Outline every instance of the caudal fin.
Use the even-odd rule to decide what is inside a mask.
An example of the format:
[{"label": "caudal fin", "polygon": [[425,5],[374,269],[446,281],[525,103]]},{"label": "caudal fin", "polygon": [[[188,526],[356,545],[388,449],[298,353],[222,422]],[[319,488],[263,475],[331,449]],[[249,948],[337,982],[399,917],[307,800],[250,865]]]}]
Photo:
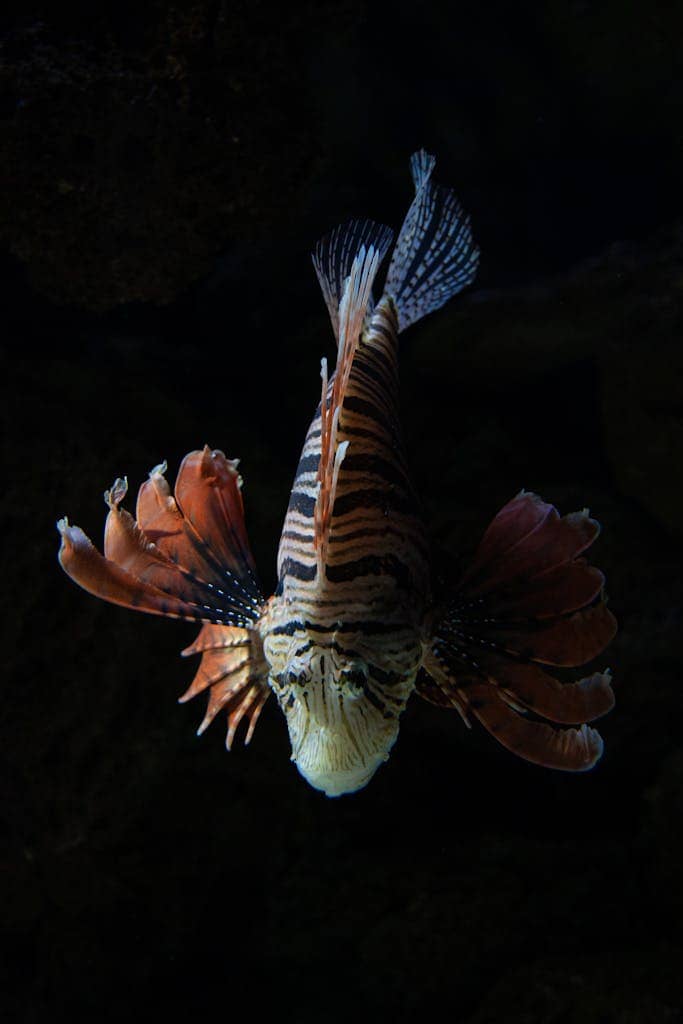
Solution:
[{"label": "caudal fin", "polygon": [[432,183],[432,173],[436,162],[434,157],[421,150],[411,156],[411,171],[416,192],[415,197],[402,226],[393,254],[384,291],[393,301],[398,311],[399,332],[440,307],[474,280],[478,268],[479,251],[473,241],[469,218],[452,190]]},{"label": "caudal fin", "polygon": [[[604,649],[616,633],[616,622],[603,599],[604,576],[581,556],[599,533],[599,525],[585,511],[561,517],[554,508],[533,494],[522,492],[499,512],[487,530],[472,561],[452,597],[436,615],[431,644],[424,657],[424,666],[431,678],[417,688],[421,695],[437,705],[457,708],[467,723],[475,717],[500,743],[523,758],[548,767],[578,772],[593,767],[604,749],[600,735],[586,724],[606,714],[614,704],[609,671],[595,672],[575,682],[561,682],[546,671],[546,667],[575,667],[588,663]],[[561,729],[528,716],[532,714],[553,724],[580,727]]]}]

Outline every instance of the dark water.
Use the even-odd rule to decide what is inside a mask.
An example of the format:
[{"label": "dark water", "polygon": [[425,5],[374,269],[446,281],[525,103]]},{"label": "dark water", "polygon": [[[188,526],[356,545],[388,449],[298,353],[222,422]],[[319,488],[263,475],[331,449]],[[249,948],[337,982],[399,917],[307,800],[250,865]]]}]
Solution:
[{"label": "dark water", "polygon": [[[119,1020],[142,1013],[169,1021],[232,1014],[247,1004],[284,1022],[362,1018],[404,1020],[444,1011],[461,1022],[668,1022],[683,1019],[681,844],[681,463],[683,250],[680,11],[675,5],[550,2],[520,11],[500,2],[466,10],[400,3],[392,9],[343,1],[271,15],[264,4],[64,4],[58,16],[29,4],[4,15],[0,71],[4,462],[3,661],[0,896],[2,1018],[10,1021]],[[412,700],[391,759],[363,793],[331,802],[308,788],[289,763],[285,722],[268,704],[250,749],[225,754],[220,723],[196,740],[201,707],[174,705],[193,669],[176,657],[194,630],[102,605],[70,585],[57,566],[55,520],[65,513],[99,540],[104,518],[101,491],[126,472],[134,488],[163,457],[172,473],[185,452],[206,442],[242,459],[249,530],[265,588],[273,585],[275,551],[299,447],[319,392],[319,357],[332,354],[332,339],[308,255],[314,239],[351,214],[399,225],[410,197],[407,158],[421,144],[437,153],[439,180],[457,186],[484,251],[476,287],[405,337],[402,369],[405,442],[445,571],[505,501],[524,485],[567,511],[588,506],[604,527],[594,551],[622,630],[603,660],[613,668],[618,707],[602,724],[606,757],[588,776],[553,774],[518,761],[450,714]]]}]

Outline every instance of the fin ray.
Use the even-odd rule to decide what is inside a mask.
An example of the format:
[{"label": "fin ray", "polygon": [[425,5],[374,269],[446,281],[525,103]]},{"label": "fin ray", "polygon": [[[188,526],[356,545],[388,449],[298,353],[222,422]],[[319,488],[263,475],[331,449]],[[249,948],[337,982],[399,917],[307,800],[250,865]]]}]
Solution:
[{"label": "fin ray", "polygon": [[[550,767],[579,771],[592,767],[603,750],[599,734],[585,725],[610,711],[614,703],[609,672],[596,672],[576,682],[564,683],[551,676],[540,666],[575,667],[592,660],[606,647],[616,633],[616,621],[601,595],[605,577],[579,556],[599,533],[599,524],[584,512],[563,516],[535,495],[522,492],[501,510],[486,531],[470,565],[461,578],[454,596],[436,614],[431,643],[424,653],[423,664],[431,679],[425,688],[418,682],[417,690],[433,703],[449,703],[467,718],[473,715],[505,746],[526,759]],[[526,710],[560,726],[579,725],[580,729],[559,730],[524,717]]]},{"label": "fin ray", "polygon": [[507,704],[495,687],[483,683],[470,687],[467,692],[467,708],[496,739],[510,751],[535,764],[558,770],[580,772],[590,770],[603,754],[603,741],[598,731],[584,724],[577,728],[557,729],[545,723],[529,720]]},{"label": "fin ray", "polygon": [[384,293],[391,297],[397,309],[400,331],[440,307],[474,280],[478,268],[479,252],[473,241],[469,218],[452,190],[434,184],[431,179],[436,160],[421,149],[411,157],[411,168],[416,194],[402,226],[388,272]]},{"label": "fin ray", "polygon": [[321,399],[321,452],[318,470],[318,490],[314,513],[314,542],[316,548],[319,580],[323,579],[330,528],[339,473],[349,442],[339,440],[340,418],[354,357],[358,347],[371,295],[372,285],[384,251],[371,245],[367,249],[363,245],[356,254],[339,304],[338,325],[338,361],[332,380],[328,384],[326,359],[322,361],[321,372],[323,391]]},{"label": "fin ray", "polygon": [[[104,555],[100,554],[79,527],[70,526],[66,518],[57,524],[62,540],[59,557],[61,565],[73,580],[91,593],[113,603],[158,614],[235,626],[253,624],[259,618],[263,603],[245,533],[237,468],[221,453],[207,449],[187,455],[179,473],[175,500],[158,466],[140,490],[137,506],[139,521],[119,506],[127,492],[126,480],[117,480],[104,497],[109,508],[105,529]],[[184,507],[176,500],[181,495]]]},{"label": "fin ray", "polygon": [[479,596],[488,593],[499,587],[515,585],[521,580],[536,580],[540,583],[544,575],[571,562],[592,544],[599,534],[600,526],[585,510],[560,517],[556,509],[533,494],[525,493],[507,504],[492,522],[460,582],[461,587],[466,584],[469,594]]},{"label": "fin ray", "polygon": [[60,565],[73,581],[93,595],[120,606],[180,619],[214,621],[209,612],[198,604],[192,604],[139,579],[102,555],[78,526],[72,526],[64,517],[57,524],[61,537],[59,556]]},{"label": "fin ray", "polygon": [[179,703],[185,703],[200,693],[209,690],[207,710],[197,732],[200,736],[222,710],[227,711],[228,729],[225,744],[230,751],[239,722],[246,716],[248,723],[245,745],[249,743],[261,710],[270,693],[268,682],[268,666],[263,654],[261,638],[255,630],[219,625],[204,625],[192,646],[183,651],[183,655],[201,653],[201,660],[194,678],[188,689],[179,699]]},{"label": "fin ray", "polygon": [[369,250],[371,247],[379,253],[379,263],[381,263],[389,248],[393,239],[393,233],[390,228],[368,220],[352,220],[347,223],[339,226],[317,243],[313,256],[313,262],[334,330],[335,338],[340,342],[340,308],[347,281],[351,273],[354,261],[361,249]]}]

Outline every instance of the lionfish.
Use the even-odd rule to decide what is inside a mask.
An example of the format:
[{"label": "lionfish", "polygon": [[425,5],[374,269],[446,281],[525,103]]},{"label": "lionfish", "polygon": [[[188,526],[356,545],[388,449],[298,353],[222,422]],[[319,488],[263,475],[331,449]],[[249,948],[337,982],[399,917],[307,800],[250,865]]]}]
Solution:
[{"label": "lionfish", "polygon": [[576,667],[591,661],[613,638],[617,623],[605,603],[603,574],[582,556],[600,530],[586,510],[563,516],[537,495],[523,490],[498,512],[446,600],[435,600],[427,531],[402,450],[398,402],[398,335],[474,281],[479,257],[468,218],[452,191],[432,182],[435,159],[421,150],[410,159],[415,195],[399,233],[380,300],[374,303],[371,288],[392,241],[392,230],[369,221],[350,221],[319,242],[312,257],[337,341],[336,369],[330,376],[326,359],[321,359],[322,395],[303,445],[279,544],[277,591],[266,600],[260,588],[245,528],[238,462],[207,446],[184,457],[172,495],[163,464],[155,467],[139,491],[135,518],[121,507],[128,483],[119,478],[104,495],[108,508],[102,556],[79,528],[60,519],[60,563],[70,577],[90,593],[116,604],[200,623],[200,633],[183,655],[202,655],[198,670],[181,703],[208,690],[208,706],[199,734],[222,711],[227,712],[229,750],[242,718],[247,720],[246,744],[271,690],[286,718],[294,764],[309,783],[331,797],[360,790],[387,759],[398,735],[400,716],[413,692],[441,708],[456,709],[468,727],[476,719],[508,750],[536,764],[569,771],[587,771],[600,758],[604,744],[598,732],[586,724],[609,712],[614,702],[609,669],[572,682],[559,682],[545,667]]}]

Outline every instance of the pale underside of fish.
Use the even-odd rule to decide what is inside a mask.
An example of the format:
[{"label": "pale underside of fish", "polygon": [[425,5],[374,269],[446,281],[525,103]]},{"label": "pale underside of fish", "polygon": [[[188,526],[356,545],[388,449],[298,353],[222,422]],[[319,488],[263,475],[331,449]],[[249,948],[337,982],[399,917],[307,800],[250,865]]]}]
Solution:
[{"label": "pale underside of fish", "polygon": [[604,598],[604,576],[583,557],[600,530],[586,510],[563,516],[533,493],[521,491],[493,519],[465,571],[452,583],[446,599],[434,598],[429,538],[403,453],[398,415],[399,333],[472,283],[479,262],[468,219],[452,191],[433,183],[434,159],[421,150],[410,161],[416,194],[396,241],[380,299],[373,301],[373,284],[392,243],[392,231],[369,221],[355,221],[335,230],[315,247],[314,262],[337,341],[336,369],[330,376],[323,358],[321,395],[297,469],[279,546],[277,590],[268,600],[261,592],[246,532],[237,462],[208,447],[185,456],[172,494],[160,464],[139,490],[135,518],[121,507],[128,483],[120,478],[104,496],[109,509],[102,556],[78,527],[59,520],[61,566],[84,589],[112,603],[203,624],[195,641],[183,654],[201,654],[199,669],[181,702],[208,690],[208,708],[199,733],[222,711],[228,716],[228,749],[243,718],[248,743],[268,694],[274,693],[287,721],[294,763],[310,784],[332,797],[361,789],[390,754],[407,701],[414,693],[441,708],[457,709],[468,727],[476,719],[511,752],[543,766],[571,771],[587,771],[600,758],[603,746],[599,733],[587,724],[608,712],[615,703],[608,670],[561,682],[552,671],[590,663],[611,641],[617,626]]}]

